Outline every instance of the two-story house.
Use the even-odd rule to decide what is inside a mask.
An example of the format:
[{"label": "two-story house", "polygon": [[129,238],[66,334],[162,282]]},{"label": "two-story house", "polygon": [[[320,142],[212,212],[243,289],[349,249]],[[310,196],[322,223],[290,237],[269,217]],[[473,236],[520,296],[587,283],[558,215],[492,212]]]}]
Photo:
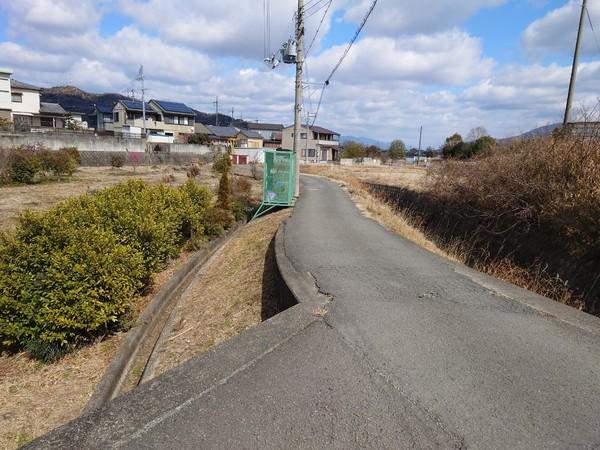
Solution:
[{"label": "two-story house", "polygon": [[12,115],[12,121],[16,130],[28,130],[39,125],[40,101],[40,96],[41,88],[13,79],[10,80],[11,93]]},{"label": "two-story house", "polygon": [[[113,129],[115,134],[139,137],[144,134],[144,126],[149,136],[161,136],[170,137],[178,141],[184,141],[187,136],[194,133],[195,123],[195,112],[185,104],[165,101],[151,100],[143,106],[141,101],[129,100],[119,100],[113,108]],[[143,118],[143,111],[144,107],[146,116],[145,124]]]},{"label": "two-story house", "polygon": [[284,128],[282,124],[262,123],[256,123],[248,122],[246,126],[248,130],[256,132],[262,135],[265,147],[272,148],[277,148],[281,147],[282,143],[282,132]]},{"label": "two-story house", "polygon": [[0,122],[12,122],[12,112],[11,91],[10,78],[11,80],[12,70],[4,68],[0,68]]},{"label": "two-story house", "polygon": [[158,100],[149,100],[149,106],[160,114],[164,127],[164,134],[168,136],[174,136],[177,141],[186,142],[186,137],[195,133],[195,121],[196,113],[193,109],[182,103]]},{"label": "two-story house", "polygon": [[89,125],[96,128],[97,131],[102,132],[107,132],[109,133],[114,131],[113,124],[113,112],[114,106],[104,105],[95,105],[93,113],[90,119]]},{"label": "two-story house", "polygon": [[[339,160],[341,152],[340,141],[340,134],[319,126],[310,126],[307,128],[304,124],[301,128],[300,141],[300,160],[306,162],[329,162]],[[293,149],[294,133],[294,126],[285,127],[282,134],[282,148],[291,150]]]}]

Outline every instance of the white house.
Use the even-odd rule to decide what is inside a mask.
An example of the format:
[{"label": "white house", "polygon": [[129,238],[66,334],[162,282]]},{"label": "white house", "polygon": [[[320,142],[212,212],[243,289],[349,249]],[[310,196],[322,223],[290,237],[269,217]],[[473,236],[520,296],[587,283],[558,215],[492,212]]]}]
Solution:
[{"label": "white house", "polygon": [[12,120],[16,128],[27,128],[39,126],[40,102],[40,96],[41,88],[13,79],[10,80],[11,90]]},{"label": "white house", "polygon": [[12,122],[12,113],[11,90],[10,81],[12,73],[11,69],[0,68],[0,119],[3,119]]}]

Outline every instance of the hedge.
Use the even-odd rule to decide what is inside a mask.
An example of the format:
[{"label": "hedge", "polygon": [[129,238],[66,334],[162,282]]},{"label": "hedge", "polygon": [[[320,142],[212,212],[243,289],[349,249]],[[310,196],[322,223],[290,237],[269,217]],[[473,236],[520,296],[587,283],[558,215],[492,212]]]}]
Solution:
[{"label": "hedge", "polygon": [[138,179],[93,194],[70,199],[43,213],[26,212],[21,215],[15,234],[0,236],[0,344],[6,349],[28,349],[33,356],[46,360],[59,356],[81,344],[121,328],[136,295],[149,286],[153,274],[161,270],[168,258],[176,256],[190,238],[209,238],[211,233],[220,233],[229,223],[231,214],[222,214],[213,207],[213,195],[207,187],[198,186],[191,180],[179,188],[164,185],[150,186]]}]

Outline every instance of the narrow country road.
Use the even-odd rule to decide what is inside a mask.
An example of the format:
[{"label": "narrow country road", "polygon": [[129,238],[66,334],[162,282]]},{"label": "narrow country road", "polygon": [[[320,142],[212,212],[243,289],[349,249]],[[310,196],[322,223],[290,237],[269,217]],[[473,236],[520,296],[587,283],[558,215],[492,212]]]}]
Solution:
[{"label": "narrow country road", "polygon": [[479,284],[456,270],[454,265],[392,234],[359,213],[346,194],[332,183],[319,178],[305,177],[305,192],[286,230],[286,251],[298,270],[312,272],[321,290],[335,297],[328,322],[374,370],[412,404],[421,408],[447,430],[460,437],[469,448],[597,448],[600,444],[600,336],[552,318]]},{"label": "narrow country road", "polygon": [[508,449],[593,448],[600,446],[600,320],[483,276],[438,257],[393,234],[361,215],[346,193],[334,183],[319,178],[305,177],[303,194],[285,230],[285,251],[297,270],[311,273],[321,291],[333,297],[326,320],[306,318],[296,306],[258,327],[115,400],[104,409],[76,421],[31,444],[35,448],[369,448],[504,448]]}]

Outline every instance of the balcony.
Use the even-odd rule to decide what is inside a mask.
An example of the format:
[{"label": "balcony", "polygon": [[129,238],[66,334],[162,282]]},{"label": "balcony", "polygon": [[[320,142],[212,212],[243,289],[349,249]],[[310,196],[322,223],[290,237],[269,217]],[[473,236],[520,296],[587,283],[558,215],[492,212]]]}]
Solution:
[{"label": "balcony", "polygon": [[317,142],[319,146],[335,147],[340,145],[339,141],[335,140],[318,140]]}]

